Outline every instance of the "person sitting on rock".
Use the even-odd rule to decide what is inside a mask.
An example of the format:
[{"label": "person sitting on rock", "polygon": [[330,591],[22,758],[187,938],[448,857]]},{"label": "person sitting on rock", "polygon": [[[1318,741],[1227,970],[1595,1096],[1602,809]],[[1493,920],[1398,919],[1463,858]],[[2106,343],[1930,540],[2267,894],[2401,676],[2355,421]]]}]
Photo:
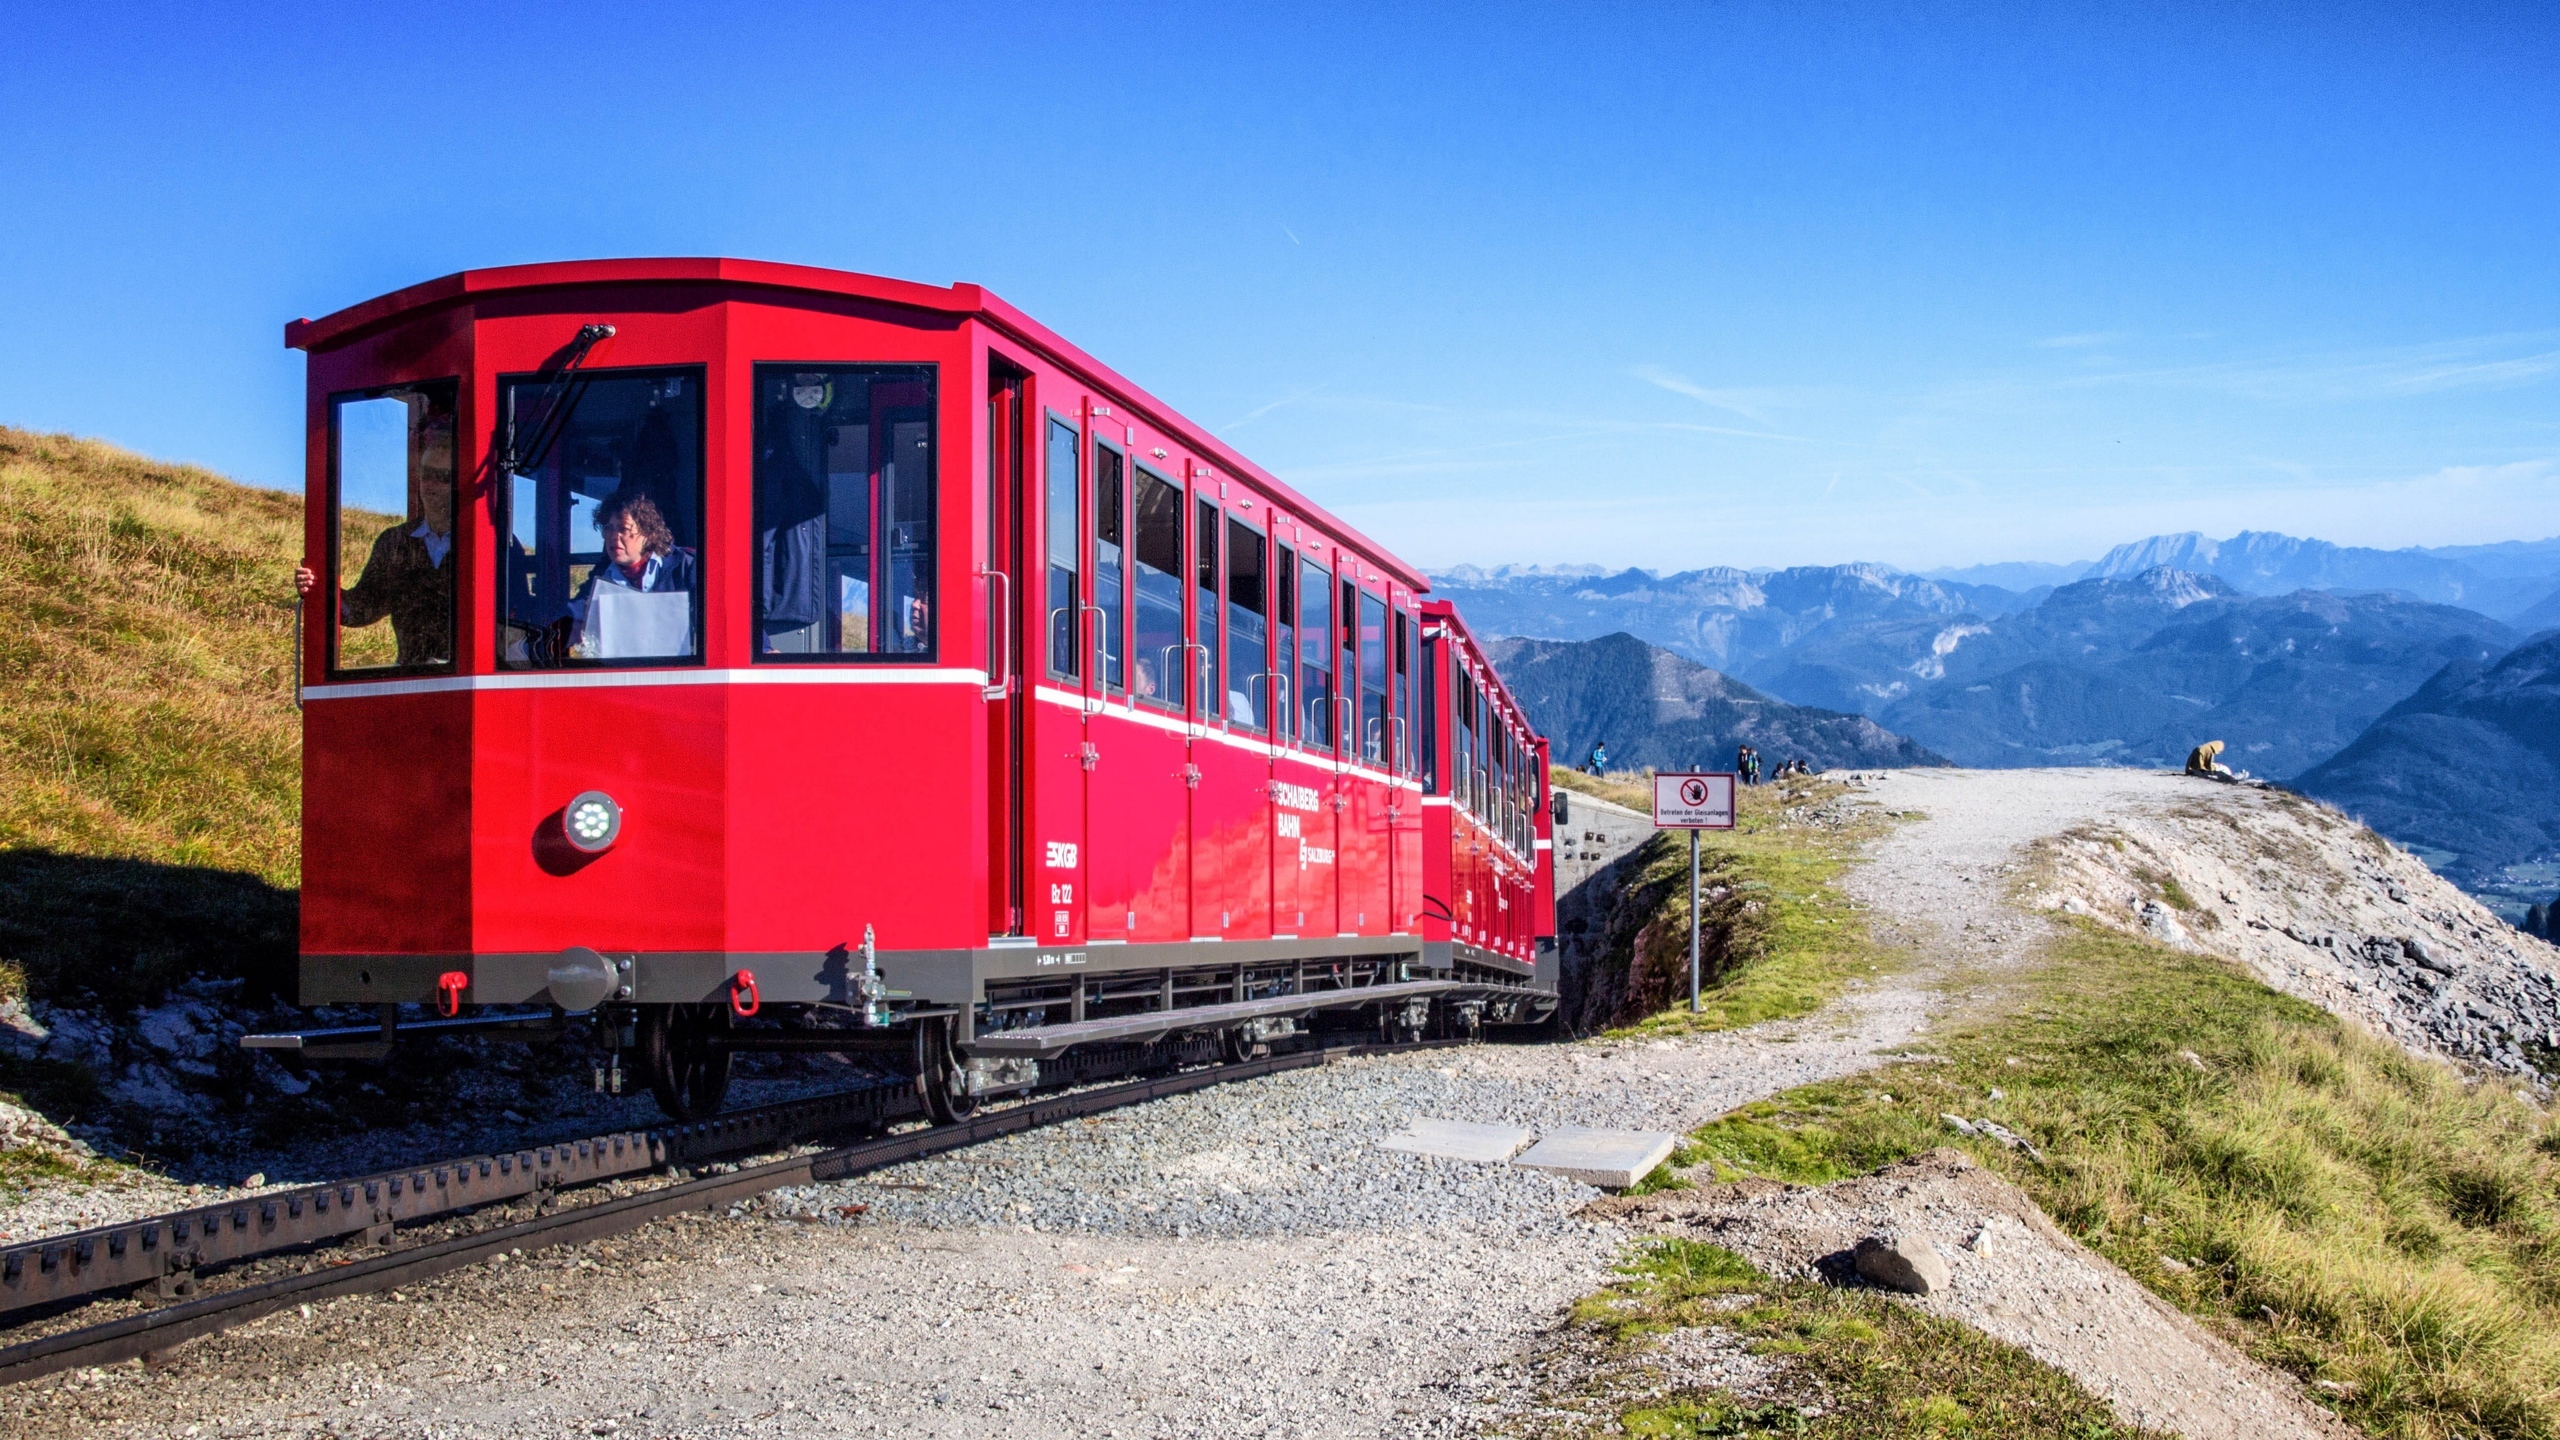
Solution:
[{"label": "person sitting on rock", "polygon": [[2236,778],[2231,770],[2219,763],[2218,757],[2226,747],[2225,741],[2217,739],[2208,741],[2194,749],[2187,758],[2185,771],[2187,775],[2227,780]]}]

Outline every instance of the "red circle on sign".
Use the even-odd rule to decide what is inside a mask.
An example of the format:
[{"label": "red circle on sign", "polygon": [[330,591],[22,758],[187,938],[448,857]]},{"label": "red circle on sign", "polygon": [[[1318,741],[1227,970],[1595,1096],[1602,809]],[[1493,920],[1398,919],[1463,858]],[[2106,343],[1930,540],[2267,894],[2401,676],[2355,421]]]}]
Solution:
[{"label": "red circle on sign", "polygon": [[1703,780],[1693,778],[1684,782],[1681,793],[1685,803],[1695,806],[1704,805],[1709,797],[1709,789]]}]

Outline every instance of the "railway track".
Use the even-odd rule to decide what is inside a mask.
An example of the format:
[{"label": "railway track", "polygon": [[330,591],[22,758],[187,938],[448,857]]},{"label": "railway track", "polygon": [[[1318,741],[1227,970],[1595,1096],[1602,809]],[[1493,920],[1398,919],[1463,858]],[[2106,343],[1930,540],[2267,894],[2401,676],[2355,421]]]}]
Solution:
[{"label": "railway track", "polygon": [[[778,1188],[833,1181],[1011,1134],[1174,1095],[1362,1055],[1463,1043],[1443,1040],[1302,1050],[1031,1099],[964,1120],[693,1179],[447,1239],[222,1291],[0,1348],[0,1387],[59,1372],[144,1358],[313,1300],[391,1289],[484,1261],[501,1252],[574,1245],[633,1230],[664,1216],[731,1205]],[[356,1196],[373,1186],[373,1209],[345,1199],[330,1237],[388,1241],[390,1222],[360,1217],[380,1214],[395,1173],[407,1195],[450,1199],[462,1190],[451,1178],[468,1164],[474,1185],[490,1180],[517,1187],[502,1197],[493,1186],[435,1212],[424,1198],[410,1220],[710,1157],[772,1148],[824,1130],[870,1121],[885,1102],[903,1115],[919,1108],[902,1086],[876,1102],[860,1090],[746,1111],[697,1125],[611,1136],[511,1154],[504,1172],[491,1156],[435,1167],[395,1172],[140,1221],[11,1248],[10,1257],[51,1248],[68,1267],[85,1237],[94,1263],[111,1231],[129,1233],[120,1255],[142,1254],[140,1235],[153,1232],[174,1245],[205,1242],[209,1223],[215,1238],[249,1236],[263,1205],[284,1220],[288,1195],[308,1196],[301,1215],[324,1217],[309,1201],[321,1195]],[[228,1254],[197,1252],[208,1265],[311,1246],[315,1241],[286,1239]],[[54,1311],[75,1299],[68,1295],[12,1308]],[[115,1285],[97,1285],[85,1293],[110,1293]]]}]

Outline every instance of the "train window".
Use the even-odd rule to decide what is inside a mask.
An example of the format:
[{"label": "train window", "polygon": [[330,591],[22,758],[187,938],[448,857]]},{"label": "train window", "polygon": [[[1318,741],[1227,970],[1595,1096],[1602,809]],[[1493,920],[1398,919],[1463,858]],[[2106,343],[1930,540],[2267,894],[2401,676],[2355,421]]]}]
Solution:
[{"label": "train window", "polygon": [[1219,603],[1221,514],[1215,502],[1201,499],[1196,505],[1195,546],[1195,614],[1199,666],[1196,690],[1202,715],[1218,714],[1224,688],[1220,682],[1222,611]]},{"label": "train window", "polygon": [[1296,553],[1290,546],[1275,546],[1273,603],[1271,609],[1274,629],[1270,664],[1273,675],[1269,697],[1277,738],[1285,738],[1294,733],[1297,708],[1294,669],[1296,651],[1297,583]]},{"label": "train window", "polygon": [[1453,746],[1452,785],[1453,795],[1459,807],[1471,814],[1476,812],[1477,800],[1474,789],[1474,765],[1476,725],[1472,677],[1461,665],[1453,668]]},{"label": "train window", "polygon": [[1471,784],[1473,812],[1482,823],[1490,826],[1495,816],[1491,796],[1492,728],[1494,718],[1481,675],[1471,675]]},{"label": "train window", "polygon": [[1302,561],[1299,589],[1300,736],[1309,748],[1329,750],[1334,746],[1332,671],[1333,634],[1330,575],[1313,560]]},{"label": "train window", "polygon": [[935,460],[935,370],[929,366],[824,366],[756,365],[754,512],[759,657],[783,660],[828,657],[928,659],[934,654]]},{"label": "train window", "polygon": [[1125,526],[1124,463],[1120,452],[1097,440],[1094,446],[1095,602],[1098,609],[1100,667],[1106,687],[1114,693],[1126,689],[1124,616]]},{"label": "train window", "polygon": [[1419,767],[1425,793],[1436,794],[1439,786],[1440,718],[1447,708],[1446,697],[1440,683],[1440,645],[1426,631],[1423,638],[1421,695],[1424,702],[1423,711],[1415,716],[1419,745]]},{"label": "train window", "polygon": [[1261,730],[1273,681],[1269,668],[1267,636],[1264,536],[1238,520],[1227,521],[1226,551],[1228,702],[1230,719],[1238,726]]},{"label": "train window", "polygon": [[1363,753],[1372,764],[1386,765],[1392,746],[1388,700],[1388,611],[1383,599],[1362,592],[1359,597],[1360,630],[1359,635]]},{"label": "train window", "polygon": [[1183,495],[1180,487],[1140,466],[1135,478],[1135,614],[1134,693],[1140,698],[1177,709],[1185,706],[1183,600]]},{"label": "train window", "polygon": [[1073,680],[1083,673],[1077,638],[1081,630],[1080,555],[1082,533],[1078,523],[1078,432],[1074,426],[1053,416],[1049,420],[1046,463],[1044,524],[1048,562],[1046,606],[1049,637],[1049,668],[1052,675]]},{"label": "train window", "polygon": [[371,390],[332,400],[329,509],[338,603],[331,630],[331,673],[444,668],[452,664],[457,563],[454,555],[456,382],[450,380]]},{"label": "train window", "polygon": [[567,384],[545,375],[502,378],[499,404],[513,466],[503,477],[500,662],[505,668],[542,668],[582,662],[667,661],[700,655],[703,491],[701,373],[687,370],[586,372]]},{"label": "train window", "polygon": [[1394,615],[1394,704],[1396,744],[1394,768],[1398,774],[1410,776],[1415,770],[1415,731],[1419,723],[1414,710],[1412,617],[1400,609]]}]

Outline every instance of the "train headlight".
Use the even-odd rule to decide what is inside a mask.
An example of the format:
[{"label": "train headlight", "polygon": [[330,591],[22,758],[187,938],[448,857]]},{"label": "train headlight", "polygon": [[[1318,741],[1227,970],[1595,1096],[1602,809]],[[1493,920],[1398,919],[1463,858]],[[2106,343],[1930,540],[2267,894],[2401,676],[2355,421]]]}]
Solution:
[{"label": "train headlight", "polygon": [[611,846],[618,837],[622,816],[620,808],[613,798],[600,791],[582,792],[569,803],[563,815],[564,834],[572,846],[586,853],[599,853]]}]

